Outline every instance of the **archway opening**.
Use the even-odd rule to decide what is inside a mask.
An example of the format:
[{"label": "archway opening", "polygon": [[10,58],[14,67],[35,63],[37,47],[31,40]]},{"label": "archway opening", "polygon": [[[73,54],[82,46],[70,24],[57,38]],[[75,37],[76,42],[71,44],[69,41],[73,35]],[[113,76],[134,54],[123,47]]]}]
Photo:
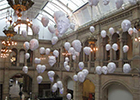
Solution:
[{"label": "archway opening", "polygon": [[83,100],[94,100],[95,98],[95,86],[90,80],[86,79],[83,84]]},{"label": "archway opening", "polygon": [[113,84],[109,86],[108,89],[108,99],[106,100],[133,100],[133,96],[132,95],[128,90],[129,89],[125,89],[127,88],[120,84]]},{"label": "archway opening", "polygon": [[14,76],[10,78],[9,83],[9,98],[13,99],[16,98],[17,98],[17,99],[22,97],[24,94],[25,98],[25,99],[30,97],[31,99],[32,95],[31,96],[32,92],[32,78],[29,76],[25,74],[18,74],[14,75]]}]

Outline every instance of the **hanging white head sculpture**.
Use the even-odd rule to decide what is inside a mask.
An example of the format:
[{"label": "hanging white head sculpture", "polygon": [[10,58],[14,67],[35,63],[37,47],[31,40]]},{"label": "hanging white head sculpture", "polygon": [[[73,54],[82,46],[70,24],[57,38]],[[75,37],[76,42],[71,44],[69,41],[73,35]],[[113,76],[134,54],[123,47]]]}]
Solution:
[{"label": "hanging white head sculpture", "polygon": [[101,35],[104,39],[105,38],[107,33],[105,32],[107,31],[103,30],[101,31]]},{"label": "hanging white head sculpture", "polygon": [[92,34],[95,30],[94,26],[90,26],[90,32],[92,32]]},{"label": "hanging white head sculpture", "polygon": [[50,33],[54,34],[55,32],[55,27],[53,25],[49,25],[48,28],[48,29],[50,32]]},{"label": "hanging white head sculpture", "polygon": [[78,79],[77,75],[74,75],[73,77],[74,81],[78,81]]},{"label": "hanging white head sculpture", "polygon": [[50,51],[50,48],[46,48],[46,55],[49,55]]},{"label": "hanging white head sculpture", "polygon": [[65,17],[65,13],[64,13],[61,11],[58,11],[54,12],[54,19],[57,24],[57,20],[61,17]]},{"label": "hanging white head sculpture", "polygon": [[108,69],[107,66],[103,66],[102,69],[101,69],[103,74],[107,74],[108,73]]},{"label": "hanging white head sculpture", "polygon": [[133,30],[134,29],[130,28],[129,27],[128,32],[131,36],[133,34]]},{"label": "hanging white head sculpture", "polygon": [[101,66],[97,66],[96,69],[96,73],[100,75],[101,73],[102,75],[102,70]]},{"label": "hanging white head sculpture", "polygon": [[50,77],[54,77],[55,73],[54,71],[48,71],[48,76]]},{"label": "hanging white head sculpture", "polygon": [[30,48],[33,52],[35,50],[39,47],[39,43],[37,39],[34,39],[30,40]]},{"label": "hanging white head sculpture", "polygon": [[57,57],[59,56],[59,54],[58,50],[54,50],[53,53],[54,56]]},{"label": "hanging white head sculpture", "polygon": [[118,50],[118,44],[114,43],[112,46],[112,49],[116,51]]},{"label": "hanging white head sculpture", "polygon": [[71,44],[69,42],[65,42],[64,46],[67,51],[68,51],[71,46]]},{"label": "hanging white head sculpture", "polygon": [[110,1],[111,0],[103,0],[103,4],[106,5],[108,5]]},{"label": "hanging white head sculpture", "polygon": [[67,17],[63,17],[63,16],[59,18],[58,17],[57,24],[57,29],[59,33],[58,36],[61,37],[62,37],[65,32],[67,31],[70,26],[70,23],[68,18]]},{"label": "hanging white head sculpture", "polygon": [[109,28],[109,33],[113,35],[115,32],[114,28],[112,27]]},{"label": "hanging white head sculpture", "polygon": [[40,53],[41,54],[45,54],[45,49],[46,48],[42,47],[39,49]]},{"label": "hanging white head sculpture", "polygon": [[125,19],[126,20],[123,20],[121,24],[121,28],[123,29],[123,33],[124,32],[128,31],[129,28],[131,28],[131,22],[129,20]]},{"label": "hanging white head sculpture", "polygon": [[80,52],[81,52],[81,50],[82,46],[80,40],[74,40],[72,43],[72,45],[75,50],[75,51]]},{"label": "hanging white head sculpture", "polygon": [[109,62],[107,66],[108,70],[108,73],[114,73],[114,72],[116,69],[116,64],[114,62],[110,62],[110,64]]},{"label": "hanging white head sculpture", "polygon": [[91,5],[96,6],[97,6],[97,5],[99,2],[99,0],[88,0],[90,6],[93,6]]},{"label": "hanging white head sculpture", "polygon": [[89,47],[84,47],[83,50],[86,55],[89,55],[91,52],[91,48]]},{"label": "hanging white head sculpture", "polygon": [[29,59],[30,55],[31,54],[27,53],[25,55],[25,59]]},{"label": "hanging white head sculpture", "polygon": [[34,34],[38,34],[40,29],[41,28],[37,25],[32,25],[32,29]]},{"label": "hanging white head sculpture", "polygon": [[84,67],[84,63],[83,62],[79,62],[79,64],[78,65],[80,70],[82,70]]},{"label": "hanging white head sculpture", "polygon": [[39,84],[42,82],[43,78],[43,77],[39,75],[37,78],[38,85]]},{"label": "hanging white head sculpture", "polygon": [[67,99],[70,100],[71,100],[71,96],[72,97],[70,93],[67,94]]},{"label": "hanging white head sculpture", "polygon": [[129,46],[128,45],[124,45],[123,48],[123,52],[125,53],[129,50]]},{"label": "hanging white head sculpture", "polygon": [[28,73],[28,67],[26,66],[24,66],[22,70],[25,72],[23,73]]},{"label": "hanging white head sculpture", "polygon": [[50,66],[53,66],[56,62],[56,57],[54,56],[49,56],[49,60],[48,61]]},{"label": "hanging white head sculpture", "polygon": [[53,36],[52,40],[51,38],[52,45],[55,45],[57,43],[58,39],[58,37],[57,36]]},{"label": "hanging white head sculpture", "polygon": [[127,63],[123,65],[123,72],[125,73],[129,73],[131,71],[131,67],[130,64]]},{"label": "hanging white head sculpture", "polygon": [[106,44],[106,49],[108,52],[111,48],[111,45],[110,44]]},{"label": "hanging white head sculpture", "polygon": [[35,58],[35,63],[38,64],[41,62],[41,59],[37,58]]},{"label": "hanging white head sculpture", "polygon": [[115,0],[116,7],[117,9],[121,8],[124,2],[122,1],[124,0]]},{"label": "hanging white head sculpture", "polygon": [[48,25],[49,21],[49,20],[48,16],[44,15],[45,16],[42,16],[41,22],[44,27],[46,27]]},{"label": "hanging white head sculpture", "polygon": [[24,45],[24,49],[28,50],[30,46],[29,42],[24,42],[23,47]]}]

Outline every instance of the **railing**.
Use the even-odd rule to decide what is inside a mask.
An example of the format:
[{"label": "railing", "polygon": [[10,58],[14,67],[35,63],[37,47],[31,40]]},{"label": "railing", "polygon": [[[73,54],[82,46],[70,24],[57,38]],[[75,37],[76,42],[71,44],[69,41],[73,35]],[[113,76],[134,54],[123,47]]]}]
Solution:
[{"label": "railing", "polygon": [[91,61],[90,63],[90,67],[95,67],[95,62]]},{"label": "railing", "polygon": [[88,62],[84,62],[84,67],[88,67]]}]

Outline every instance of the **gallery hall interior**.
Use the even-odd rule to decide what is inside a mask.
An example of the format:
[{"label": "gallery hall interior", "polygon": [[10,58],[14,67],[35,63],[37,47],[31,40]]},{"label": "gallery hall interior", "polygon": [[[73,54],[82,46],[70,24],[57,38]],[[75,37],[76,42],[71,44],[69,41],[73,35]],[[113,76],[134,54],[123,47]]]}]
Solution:
[{"label": "gallery hall interior", "polygon": [[140,0],[0,0],[0,72],[0,100],[140,100]]}]

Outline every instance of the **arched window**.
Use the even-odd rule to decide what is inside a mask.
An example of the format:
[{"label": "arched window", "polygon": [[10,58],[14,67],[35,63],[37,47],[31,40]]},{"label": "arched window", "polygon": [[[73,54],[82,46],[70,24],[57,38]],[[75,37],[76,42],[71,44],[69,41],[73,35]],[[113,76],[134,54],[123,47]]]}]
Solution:
[{"label": "arched window", "polygon": [[68,78],[67,83],[67,93],[70,93],[72,97],[70,98],[73,99],[73,96],[74,84],[73,80],[70,78]]},{"label": "arched window", "polygon": [[95,100],[94,96],[95,98],[95,86],[90,80],[86,79],[83,83],[83,88],[82,92],[83,90],[83,95],[82,93],[83,100]]},{"label": "arched window", "polygon": [[112,54],[113,56],[113,60],[119,60],[120,56],[120,46],[119,35],[116,33],[115,32],[112,36],[112,46],[114,43],[118,44],[118,50],[116,51],[113,50]]},{"label": "arched window", "polygon": [[83,43],[80,44],[82,45],[81,52],[79,54],[79,62],[83,62]]},{"label": "arched window", "polygon": [[133,49],[132,44],[132,40],[130,35],[126,32],[122,34],[122,40],[123,44],[122,42],[123,46],[126,45],[128,45],[129,49],[128,52],[124,53],[123,51],[123,59],[126,60],[132,59],[132,47]]},{"label": "arched window", "polygon": [[27,31],[28,36],[29,35],[33,35],[32,29],[28,26],[25,24],[22,24],[18,25],[14,28],[16,32],[17,31],[19,34],[23,34],[21,33],[23,30]]},{"label": "arched window", "polygon": [[19,53],[19,58],[20,56],[19,60],[19,64],[20,66],[24,66],[25,62],[25,50],[23,49],[21,49]]},{"label": "arched window", "polygon": [[32,66],[33,60],[33,50],[32,52],[29,48],[28,52],[30,55],[29,59],[27,59],[27,66]]},{"label": "arched window", "polygon": [[106,100],[133,100],[133,96],[124,86],[119,84],[118,86],[118,84],[114,84],[114,86],[112,83],[112,85],[108,87],[108,99]]},{"label": "arched window", "polygon": [[17,49],[15,48],[12,49],[11,58],[11,62],[12,66],[17,66],[17,57],[18,53],[17,55]]},{"label": "arched window", "polygon": [[[87,55],[84,53],[83,52],[85,60],[84,61],[85,67],[88,67],[89,55]],[[89,46],[88,40],[84,43],[84,47],[83,48],[87,46]]]},{"label": "arched window", "polygon": [[109,44],[109,37],[107,35],[104,39],[103,37],[103,52],[104,56],[103,60],[105,61],[109,61],[110,59],[110,49],[108,52],[106,49],[106,44]]}]

